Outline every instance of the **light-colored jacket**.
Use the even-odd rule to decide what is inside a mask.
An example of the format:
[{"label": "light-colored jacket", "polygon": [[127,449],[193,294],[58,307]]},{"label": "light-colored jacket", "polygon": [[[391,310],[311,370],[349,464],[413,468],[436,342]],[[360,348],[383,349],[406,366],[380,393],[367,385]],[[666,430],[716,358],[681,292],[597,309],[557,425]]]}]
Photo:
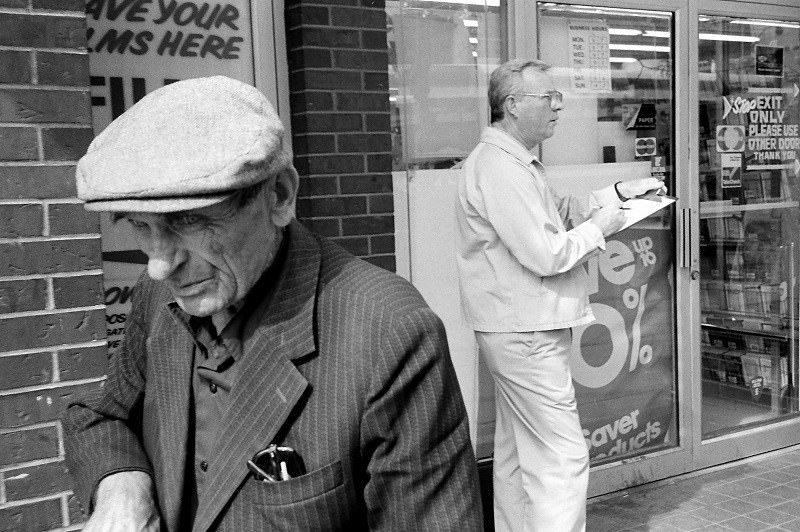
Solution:
[{"label": "light-colored jacket", "polygon": [[472,330],[484,332],[519,332],[567,328],[588,323],[594,319],[588,300],[586,270],[580,265],[596,250],[606,248],[602,230],[588,220],[593,209],[617,200],[613,186],[593,192],[585,197],[559,196],[548,185],[543,166],[520,142],[498,128],[490,127],[483,131],[479,143],[466,160],[463,180],[459,183],[457,203],[457,255],[463,315]]}]

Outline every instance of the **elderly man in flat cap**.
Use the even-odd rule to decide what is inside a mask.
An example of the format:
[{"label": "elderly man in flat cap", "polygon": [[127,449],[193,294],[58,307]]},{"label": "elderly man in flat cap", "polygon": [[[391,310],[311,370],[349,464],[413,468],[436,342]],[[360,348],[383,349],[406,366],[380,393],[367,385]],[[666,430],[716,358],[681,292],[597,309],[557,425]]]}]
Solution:
[{"label": "elderly man in flat cap", "polygon": [[464,407],[448,351],[443,326],[413,287],[398,277],[354,257],[335,244],[313,235],[293,219],[298,176],[282,143],[283,127],[266,98],[253,87],[221,76],[177,82],[149,94],[101,132],[77,166],[78,194],[89,211],[111,211],[115,219],[129,224],[148,260],[147,271],[136,285],[123,348],[111,356],[104,390],[70,404],[64,416],[67,462],[76,482],[76,494],[92,515],[84,530],[287,530],[481,530],[482,521],[476,471]]}]

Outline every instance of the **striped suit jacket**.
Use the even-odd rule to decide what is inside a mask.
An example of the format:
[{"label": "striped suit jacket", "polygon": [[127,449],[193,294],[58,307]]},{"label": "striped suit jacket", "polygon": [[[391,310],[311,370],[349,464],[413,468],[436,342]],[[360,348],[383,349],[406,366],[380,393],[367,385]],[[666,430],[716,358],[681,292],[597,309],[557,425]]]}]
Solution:
[{"label": "striped suit jacket", "polygon": [[[193,530],[288,530],[482,530],[478,481],[463,403],[449,355],[443,325],[412,286],[400,278],[356,258],[294,222],[290,226],[287,259],[270,306],[261,323],[247,328],[237,380],[231,391],[230,404],[199,502]],[[67,462],[76,483],[76,493],[87,508],[97,483],[106,475],[123,470],[146,470],[154,479],[163,527],[170,531],[189,530],[181,516],[192,372],[192,339],[167,310],[171,295],[163,286],[144,277],[136,287],[124,348],[110,358],[106,385],[99,393],[70,403],[64,416]],[[294,447],[303,458],[308,474],[286,481],[266,484],[252,478],[245,461],[272,442]]]}]

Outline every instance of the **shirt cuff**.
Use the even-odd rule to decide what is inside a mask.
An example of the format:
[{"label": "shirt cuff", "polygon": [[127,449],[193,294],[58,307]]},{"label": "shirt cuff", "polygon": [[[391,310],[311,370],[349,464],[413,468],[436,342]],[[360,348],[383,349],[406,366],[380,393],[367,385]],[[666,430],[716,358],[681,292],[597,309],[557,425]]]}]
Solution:
[{"label": "shirt cuff", "polygon": [[582,235],[593,249],[599,249],[605,251],[606,247],[606,240],[600,228],[589,220],[588,220],[577,226],[574,230]]},{"label": "shirt cuff", "polygon": [[620,200],[615,188],[613,184],[609,186],[592,192],[592,194],[599,205],[603,206],[619,202]]}]

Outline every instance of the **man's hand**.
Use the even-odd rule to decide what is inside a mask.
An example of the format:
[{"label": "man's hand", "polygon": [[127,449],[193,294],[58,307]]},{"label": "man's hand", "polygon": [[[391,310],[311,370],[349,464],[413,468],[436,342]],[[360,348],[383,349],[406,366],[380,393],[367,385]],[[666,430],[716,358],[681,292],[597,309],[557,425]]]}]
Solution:
[{"label": "man's hand", "polygon": [[89,520],[83,529],[84,532],[156,532],[160,530],[160,517],[157,510],[154,495],[153,483],[149,474],[139,471],[126,471],[113,474],[102,479],[97,488],[95,508]]},{"label": "man's hand", "polygon": [[625,214],[619,203],[613,203],[594,211],[591,216],[591,222],[599,227],[605,238],[619,230],[623,225],[626,219]]},{"label": "man's hand", "polygon": [[661,194],[666,193],[666,186],[663,181],[652,177],[647,178],[619,182],[617,185],[617,191],[626,199],[631,199],[645,194],[651,191],[657,191]]}]

